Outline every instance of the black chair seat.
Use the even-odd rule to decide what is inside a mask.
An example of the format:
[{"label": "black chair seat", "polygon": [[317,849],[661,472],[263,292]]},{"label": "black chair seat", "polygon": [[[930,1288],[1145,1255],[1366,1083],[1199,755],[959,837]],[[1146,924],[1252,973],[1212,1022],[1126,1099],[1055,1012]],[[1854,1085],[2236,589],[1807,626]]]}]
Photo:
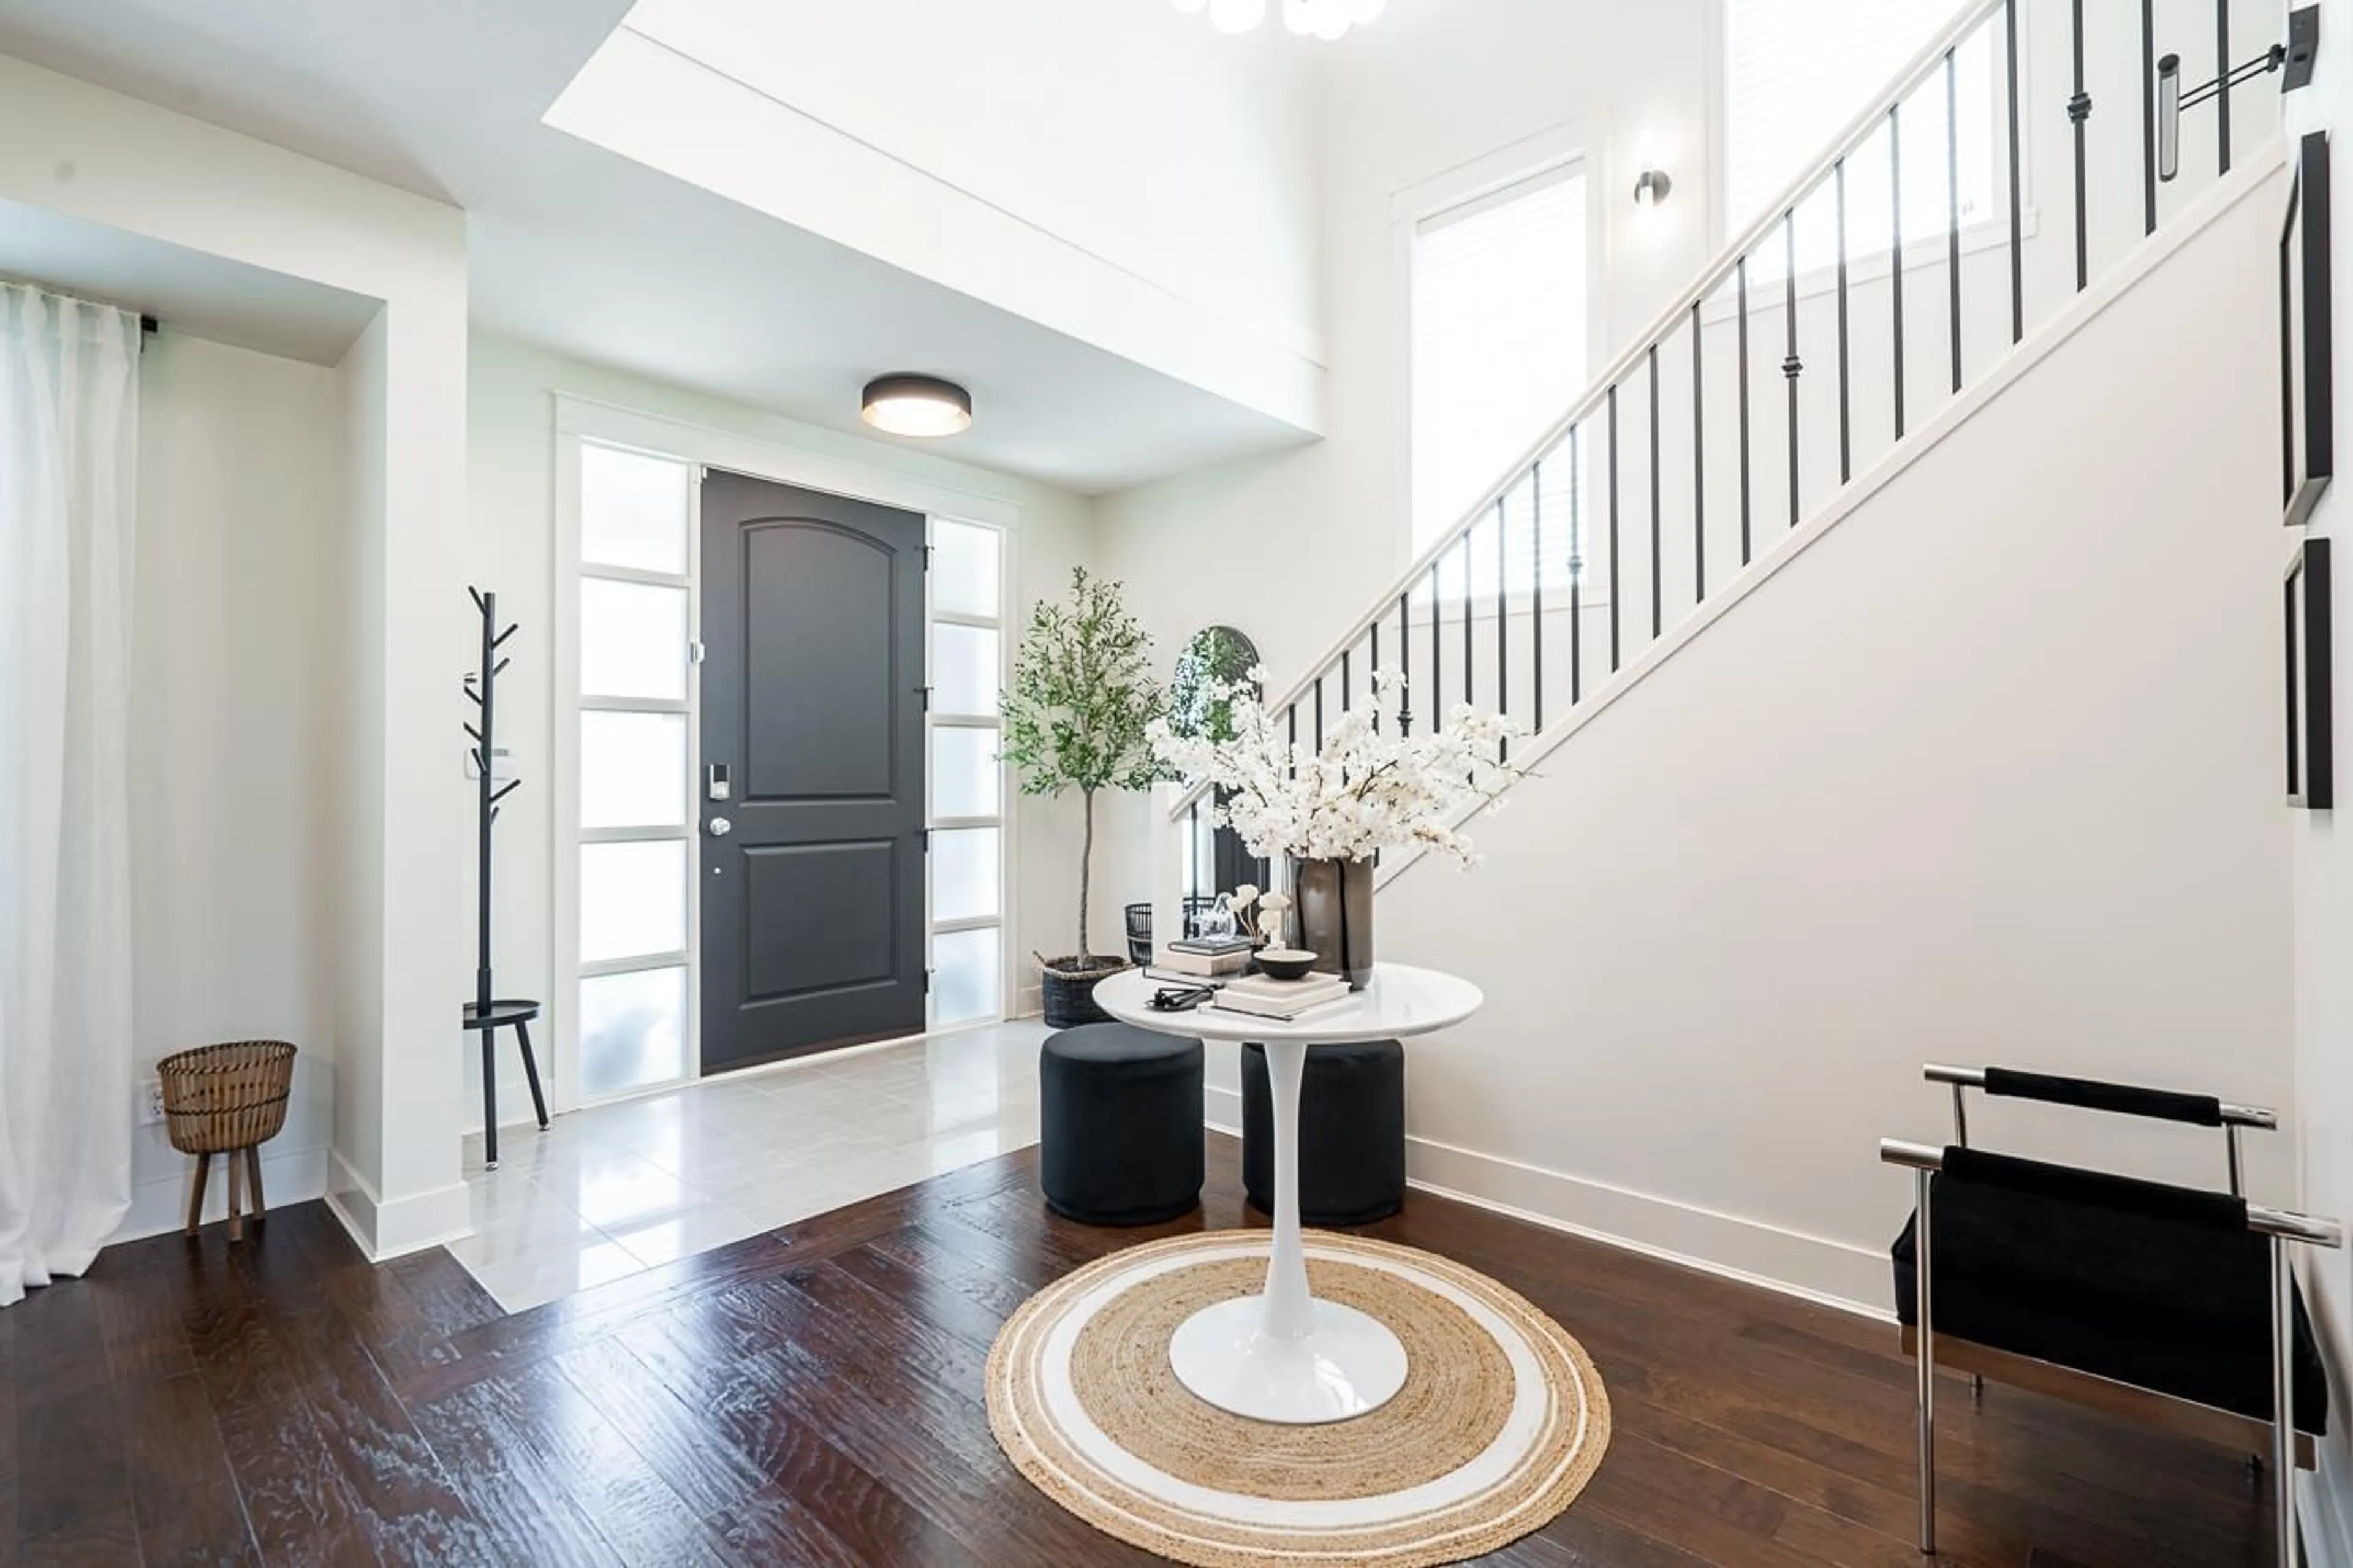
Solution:
[{"label": "black chair seat", "polygon": [[[1311,1226],[1339,1227],[1370,1224],[1401,1211],[1406,1191],[1404,1046],[1396,1039],[1312,1046],[1306,1050],[1300,1111],[1299,1182],[1302,1222]],[[1250,1204],[1269,1214],[1273,1203],[1273,1135],[1271,1090],[1263,1046],[1250,1043],[1241,1051],[1244,1186]]]},{"label": "black chair seat", "polygon": [[1047,1039],[1040,1055],[1040,1184],[1047,1202],[1057,1213],[1088,1225],[1152,1225],[1197,1208],[1205,1177],[1203,1047],[1198,1039],[1184,1039],[1112,1022],[1064,1029]]},{"label": "black chair seat", "polygon": [[[2253,1233],[1941,1178],[1931,1186],[1935,1218],[1935,1332],[2268,1421],[2272,1414],[2269,1241]],[[2299,1291],[2294,1304],[2295,1425],[2313,1434],[2326,1431],[2328,1384]],[[1915,1259],[1915,1214],[1892,1247],[1898,1317],[1908,1327],[1917,1323]]]}]

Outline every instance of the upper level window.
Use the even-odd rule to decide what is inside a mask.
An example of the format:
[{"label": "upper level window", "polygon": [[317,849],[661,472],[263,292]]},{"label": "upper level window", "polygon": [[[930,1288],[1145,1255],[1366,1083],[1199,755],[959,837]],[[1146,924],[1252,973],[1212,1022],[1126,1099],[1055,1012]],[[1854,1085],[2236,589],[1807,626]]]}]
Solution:
[{"label": "upper level window", "polygon": [[[1558,167],[1424,218],[1415,226],[1411,270],[1411,393],[1412,542],[1417,556],[1463,518],[1569,409],[1588,383],[1588,195],[1579,165]],[[1546,517],[1546,533],[1561,530],[1561,548],[1545,552],[1565,563],[1567,518]]]},{"label": "upper level window", "polygon": [[[1725,222],[1730,233],[1744,231],[1799,176],[1959,7],[1956,0],[1724,0]],[[1975,30],[1954,52],[1951,152],[1961,225],[1991,220],[1997,205],[1996,150],[2000,100],[1992,47],[1999,21]],[[1947,194],[1948,110],[1943,72],[1935,70],[1901,105],[1902,228],[1907,242],[1944,233],[1951,216]],[[1887,133],[1882,129],[1847,162],[1846,228],[1849,257],[1886,251],[1894,226]],[[1796,238],[1800,270],[1829,265],[1836,256],[1838,234],[1828,181],[1799,212]],[[1759,248],[1760,268],[1778,269],[1787,246],[1776,239]]]}]

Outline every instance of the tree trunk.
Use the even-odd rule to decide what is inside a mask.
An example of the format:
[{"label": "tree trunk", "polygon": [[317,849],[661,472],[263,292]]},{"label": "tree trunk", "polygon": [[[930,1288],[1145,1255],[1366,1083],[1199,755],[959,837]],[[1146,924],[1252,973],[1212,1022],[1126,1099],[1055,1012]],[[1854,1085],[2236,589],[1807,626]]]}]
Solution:
[{"label": "tree trunk", "polygon": [[1079,936],[1077,947],[1080,970],[1084,971],[1093,967],[1088,944],[1091,861],[1093,833],[1093,790],[1086,790],[1082,792],[1084,826],[1082,855],[1079,908]]}]

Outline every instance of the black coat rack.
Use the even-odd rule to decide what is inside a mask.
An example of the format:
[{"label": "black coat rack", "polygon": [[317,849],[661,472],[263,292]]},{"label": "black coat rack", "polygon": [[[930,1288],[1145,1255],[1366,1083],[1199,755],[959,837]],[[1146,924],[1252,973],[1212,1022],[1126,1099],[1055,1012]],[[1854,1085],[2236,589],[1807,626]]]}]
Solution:
[{"label": "black coat rack", "polygon": [[496,997],[492,974],[493,889],[492,830],[502,799],[519,786],[519,778],[499,783],[494,776],[497,679],[512,661],[498,651],[518,631],[515,624],[497,630],[496,594],[468,588],[480,616],[480,668],[463,678],[466,696],[479,711],[463,728],[471,741],[478,784],[478,960],[474,999],[462,1007],[463,1030],[480,1034],[486,1169],[495,1170],[499,1165],[494,1047],[496,1031],[502,1026],[513,1027],[531,1090],[540,1130],[545,1131],[550,1120],[526,1025],[542,1012],[540,1001]]}]

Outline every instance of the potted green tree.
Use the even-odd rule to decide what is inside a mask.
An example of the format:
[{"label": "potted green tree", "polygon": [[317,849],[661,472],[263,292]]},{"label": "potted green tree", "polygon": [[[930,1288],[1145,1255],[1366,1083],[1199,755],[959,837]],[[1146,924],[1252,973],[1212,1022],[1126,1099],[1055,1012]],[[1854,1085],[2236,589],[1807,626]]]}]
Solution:
[{"label": "potted green tree", "polygon": [[1041,601],[1033,611],[1015,657],[1011,683],[1000,699],[1004,758],[1019,771],[1022,794],[1052,798],[1074,788],[1082,796],[1084,825],[1078,895],[1078,937],[1075,953],[1055,957],[1034,953],[1041,969],[1046,1023],[1057,1028],[1104,1018],[1092,998],[1096,982],[1127,966],[1124,958],[1094,956],[1089,947],[1088,923],[1095,797],[1101,790],[1143,790],[1168,774],[1152,747],[1149,727],[1166,712],[1166,694],[1149,671],[1151,639],[1124,605],[1119,585],[1076,567],[1066,602]]}]

